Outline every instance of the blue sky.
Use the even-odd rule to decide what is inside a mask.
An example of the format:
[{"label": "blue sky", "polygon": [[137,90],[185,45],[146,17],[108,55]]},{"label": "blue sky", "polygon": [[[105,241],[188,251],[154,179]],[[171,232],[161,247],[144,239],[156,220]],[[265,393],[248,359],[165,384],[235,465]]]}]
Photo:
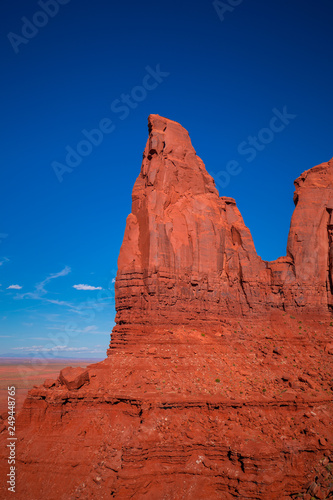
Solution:
[{"label": "blue sky", "polygon": [[19,355],[104,358],[115,316],[113,286],[126,218],[131,208],[131,191],[139,171],[147,134],[147,116],[156,113],[180,122],[189,132],[195,149],[216,181],[220,194],[234,197],[251,232],[259,255],[268,261],[284,255],[293,205],[293,181],[305,170],[332,157],[332,30],[333,6],[331,0],[271,0],[209,2],[171,1],[161,6],[155,2],[122,2],[75,0],[32,1],[2,0],[0,7],[0,41],[2,100],[1,140],[0,253],[0,355]]}]

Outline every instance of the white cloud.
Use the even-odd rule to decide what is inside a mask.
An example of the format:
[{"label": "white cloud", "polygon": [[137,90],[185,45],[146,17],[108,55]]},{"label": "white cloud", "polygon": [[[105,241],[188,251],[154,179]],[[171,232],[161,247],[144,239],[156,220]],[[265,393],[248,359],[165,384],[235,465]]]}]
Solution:
[{"label": "white cloud", "polygon": [[75,306],[71,303],[66,301],[62,301],[54,299],[44,299],[49,303],[51,303],[56,305],[65,306],[70,308],[74,308]]},{"label": "white cloud", "polygon": [[0,265],[1,267],[4,263],[9,262],[10,259],[6,258],[8,257],[3,257],[0,261]]},{"label": "white cloud", "polygon": [[82,330],[85,332],[92,332],[90,331],[95,330],[97,329],[96,325],[89,325],[91,326],[87,326]]},{"label": "white cloud", "polygon": [[15,289],[17,290],[22,289],[22,286],[15,284],[16,285],[11,285],[6,288],[8,289]]},{"label": "white cloud", "polygon": [[96,287],[84,284],[79,284],[77,285],[73,285],[73,289],[74,288],[78,290],[102,290],[102,287]]},{"label": "white cloud", "polygon": [[99,312],[103,310],[106,306],[106,302],[110,300],[110,299],[114,301],[114,297],[103,297],[96,299],[92,300],[88,300],[76,306],[74,303],[63,301],[52,299],[48,299],[43,296],[42,300],[48,303],[66,307],[71,312],[77,314],[81,316],[86,316],[87,310],[91,310]]},{"label": "white cloud", "polygon": [[48,352],[53,353],[53,352],[57,353],[58,351],[63,352],[76,352],[99,353],[104,353],[104,350],[94,348],[84,347],[70,347],[63,345],[56,345],[50,348],[39,345],[34,346],[14,347],[13,350],[17,351],[34,353],[39,352]]},{"label": "white cloud", "polygon": [[53,279],[59,278],[60,277],[65,276],[71,272],[71,268],[69,266],[65,266],[65,268],[60,271],[60,272],[49,275],[46,279],[41,282],[36,284],[34,292],[29,292],[16,297],[21,299],[27,297],[33,299],[41,299],[46,293],[47,295],[47,290],[44,288],[47,283]]},{"label": "white cloud", "polygon": [[71,272],[71,268],[69,266],[65,266],[65,268],[61,271],[57,273],[53,274],[52,274],[48,277],[41,283],[46,283],[52,279],[54,279],[60,277],[65,276]]},{"label": "white cloud", "polygon": [[[83,328],[84,329],[77,327],[79,328],[72,329],[75,334],[83,333],[81,334],[93,334],[106,335],[110,335],[110,331],[100,331],[96,325],[91,325]],[[55,330],[59,332],[61,332],[66,331],[66,327],[64,323],[63,325],[52,326],[48,326],[47,329],[50,330]],[[51,334],[50,333],[50,338],[52,338]]]}]

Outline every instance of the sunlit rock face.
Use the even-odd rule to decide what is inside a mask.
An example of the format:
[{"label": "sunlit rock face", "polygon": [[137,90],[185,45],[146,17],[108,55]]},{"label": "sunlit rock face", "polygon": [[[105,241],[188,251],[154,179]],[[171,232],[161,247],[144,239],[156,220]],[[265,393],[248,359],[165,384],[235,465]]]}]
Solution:
[{"label": "sunlit rock face", "polygon": [[[296,179],[295,203],[286,255],[273,262],[264,262],[256,253],[250,232],[246,227],[233,199],[219,196],[212,178],[196,155],[186,130],[178,123],[152,114],[149,118],[149,135],[139,176],[134,186],[132,212],[128,218],[119,258],[116,285],[116,325],[113,330],[107,359],[86,368],[65,368],[56,380],[47,379],[44,384],[31,390],[16,421],[17,485],[15,496],[18,500],[118,499],[153,500],[231,500],[236,498],[252,500],[324,499],[332,497],[333,472],[333,318],[331,313],[333,276],[333,196],[332,161],[313,168]],[[3,415],[0,419],[0,468],[3,479],[8,474],[7,423]],[[0,485],[1,499],[13,498],[4,481]]]},{"label": "sunlit rock face", "polygon": [[[275,310],[298,310],[302,308],[304,312],[327,315],[331,304],[333,277],[333,247],[330,243],[329,225],[333,223],[333,162],[325,163],[306,172],[297,179],[295,196],[296,208],[292,220],[286,257],[282,257],[273,262],[265,262],[257,255],[252,238],[233,199],[219,196],[212,178],[207,172],[202,161],[196,154],[187,132],[180,124],[156,115],[149,115],[149,135],[140,172],[133,190],[132,213],[128,216],[124,239],[120,252],[116,285],[117,318],[111,347],[123,339],[128,328],[141,325],[195,324],[207,329],[218,329],[222,319],[230,317],[264,315]],[[331,264],[329,268],[329,246],[331,246]]]}]

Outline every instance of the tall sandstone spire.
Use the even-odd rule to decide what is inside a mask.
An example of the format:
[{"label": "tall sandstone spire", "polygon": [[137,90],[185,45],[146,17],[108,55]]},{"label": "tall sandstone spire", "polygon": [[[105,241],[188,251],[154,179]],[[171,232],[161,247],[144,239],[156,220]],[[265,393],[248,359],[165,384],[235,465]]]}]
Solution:
[{"label": "tall sandstone spire", "polygon": [[[212,179],[194,150],[187,132],[177,123],[153,114],[149,118],[149,136],[140,173],[134,187],[132,212],[128,218],[119,258],[116,282],[116,321],[107,358],[85,368],[64,368],[58,377],[30,390],[16,421],[17,449],[17,499],[113,499],[230,500],[235,498],[269,500],[304,498],[331,498],[333,490],[333,333],[331,312],[333,280],[333,162],[324,163],[302,174],[296,181],[295,203],[286,256],[267,263],[257,255],[250,232],[246,227],[233,199],[219,196]],[[5,414],[0,413],[0,474],[4,479],[8,473],[8,422]],[[0,498],[12,498],[5,480],[0,485]],[[32,366],[30,381],[36,375]]]},{"label": "tall sandstone spire", "polygon": [[206,328],[218,328],[222,319],[232,316],[266,315],[275,309],[292,310],[301,307],[306,313],[327,314],[331,302],[332,281],[329,277],[329,239],[328,228],[333,208],[333,196],[332,161],[305,172],[296,182],[295,198],[297,205],[292,221],[287,256],[272,262],[265,262],[257,255],[252,238],[233,199],[219,196],[212,178],[207,172],[202,161],[196,154],[187,132],[180,124],[157,115],[149,115],[149,136],[143,156],[141,171],[134,186],[132,198],[132,213],[128,216],[124,238],[119,257],[116,284],[117,325],[113,333],[115,346],[129,327],[157,326],[173,323],[200,325]]}]

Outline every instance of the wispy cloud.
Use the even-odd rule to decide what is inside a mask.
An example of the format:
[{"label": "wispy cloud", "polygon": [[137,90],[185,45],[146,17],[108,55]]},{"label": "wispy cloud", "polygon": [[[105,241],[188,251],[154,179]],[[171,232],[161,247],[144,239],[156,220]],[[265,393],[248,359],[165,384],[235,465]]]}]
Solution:
[{"label": "wispy cloud", "polygon": [[6,257],[4,257],[0,259],[0,266],[1,266],[5,263],[10,261],[10,259]]},{"label": "wispy cloud", "polygon": [[51,339],[48,337],[25,337],[24,339],[20,339],[26,341],[27,339],[30,340],[41,340],[45,341],[45,340],[49,341]]},{"label": "wispy cloud", "polygon": [[86,332],[90,332],[97,329],[96,325],[91,325],[84,328],[85,333]]},{"label": "wispy cloud", "polygon": [[89,290],[87,291],[96,290],[102,290],[102,287],[96,287],[89,285],[83,284],[79,284],[77,285],[73,285],[73,289],[74,288],[78,290]]},{"label": "wispy cloud", "polygon": [[89,300],[77,305],[73,303],[67,301],[63,301],[55,299],[48,299],[44,297],[42,298],[45,302],[68,308],[69,312],[72,312],[81,316],[86,316],[88,310],[98,311],[99,312],[103,310],[109,300],[115,300],[111,297],[102,297],[97,300]]},{"label": "wispy cloud", "polygon": [[46,279],[41,282],[36,284],[34,292],[28,292],[17,297],[18,298],[23,298],[40,299],[44,297],[47,293],[47,290],[45,289],[45,285],[51,281],[51,280],[68,275],[71,271],[71,269],[69,266],[65,266],[65,268],[59,272],[49,275]]},{"label": "wispy cloud", "polygon": [[29,353],[46,352],[52,353],[53,352],[79,352],[100,353],[104,353],[104,350],[95,348],[83,347],[70,347],[63,345],[57,345],[50,348],[47,348],[41,345],[33,345],[35,346],[14,347],[13,350],[23,352]]},{"label": "wispy cloud", "polygon": [[65,301],[58,300],[56,299],[44,299],[49,303],[51,303],[56,305],[65,306],[71,308],[75,308],[75,305],[69,302]]},{"label": "wispy cloud", "polygon": [[7,289],[15,289],[17,290],[22,289],[22,286],[15,284],[8,286]]},{"label": "wispy cloud", "polygon": [[[26,298],[43,301],[42,302],[66,308],[68,312],[78,314],[76,315],[87,317],[87,310],[99,311],[103,310],[107,303],[114,301],[114,297],[107,290],[105,296],[87,300],[84,303],[76,304],[72,302],[47,297],[48,292],[46,286],[51,280],[68,275],[71,271],[71,267],[67,266],[59,272],[50,275],[41,282],[36,284],[34,292],[29,292],[18,294],[13,298],[18,299],[22,299]],[[96,287],[91,285],[83,284],[78,284],[73,286],[75,289],[89,291],[104,290],[101,286]],[[51,315],[49,320],[52,321],[57,315],[52,319]],[[97,331],[92,333],[103,333],[96,330]]]},{"label": "wispy cloud", "polygon": [[[96,325],[89,325],[91,326],[87,326],[82,329],[78,328],[75,329],[75,333],[90,334],[110,335],[110,331],[100,331]],[[62,326],[64,327],[58,326],[48,326],[47,329],[49,330],[53,330],[60,331],[60,332],[65,329],[65,325]]]}]

